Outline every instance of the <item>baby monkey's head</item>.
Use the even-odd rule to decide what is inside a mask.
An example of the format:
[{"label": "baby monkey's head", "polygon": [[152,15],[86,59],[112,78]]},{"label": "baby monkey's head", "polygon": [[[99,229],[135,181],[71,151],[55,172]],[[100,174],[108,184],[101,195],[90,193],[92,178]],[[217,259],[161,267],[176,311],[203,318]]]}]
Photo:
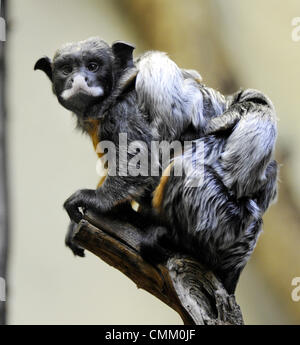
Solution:
[{"label": "baby monkey's head", "polygon": [[116,80],[125,68],[133,66],[133,61],[132,54],[134,46],[120,41],[113,43],[111,47],[105,42],[99,38],[96,37],[75,43],[69,43],[64,45],[56,52],[52,61],[47,57],[43,57],[37,61],[34,67],[35,70],[39,69],[45,72],[53,84],[53,90],[59,101],[64,107],[81,116],[93,105],[100,102],[110,95],[114,87]]}]

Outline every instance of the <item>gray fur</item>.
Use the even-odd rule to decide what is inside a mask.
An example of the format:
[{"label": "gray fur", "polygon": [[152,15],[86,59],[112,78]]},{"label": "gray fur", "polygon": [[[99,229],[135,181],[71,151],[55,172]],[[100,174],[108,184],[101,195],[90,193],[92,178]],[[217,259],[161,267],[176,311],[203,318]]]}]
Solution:
[{"label": "gray fur", "polygon": [[[148,52],[137,62],[138,71],[136,86],[140,107],[149,114],[151,126],[160,139],[185,140],[185,132],[189,132],[188,137],[204,147],[205,153],[199,152],[196,157],[192,149],[187,150],[183,155],[174,159],[174,164],[164,192],[160,215],[162,219],[167,221],[168,232],[163,231],[162,236],[167,237],[178,248],[194,255],[214,270],[223,281],[229,292],[233,293],[240,273],[251,255],[261,231],[262,217],[271,202],[275,199],[277,187],[277,164],[273,158],[277,131],[275,110],[270,100],[259,91],[250,89],[238,92],[233,95],[225,97],[217,91],[199,83],[190,75],[184,73],[166,54],[158,52]],[[184,170],[183,176],[175,176],[174,171],[176,164],[183,164]],[[191,178],[203,181],[198,188],[189,187]],[[197,166],[191,169],[191,157]],[[155,242],[160,240],[157,232]]]}]

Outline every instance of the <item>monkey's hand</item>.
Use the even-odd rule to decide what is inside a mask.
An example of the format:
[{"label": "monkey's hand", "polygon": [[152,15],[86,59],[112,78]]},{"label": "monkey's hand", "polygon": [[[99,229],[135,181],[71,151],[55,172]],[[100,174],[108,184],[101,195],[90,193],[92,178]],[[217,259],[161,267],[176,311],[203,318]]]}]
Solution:
[{"label": "monkey's hand", "polygon": [[231,129],[235,126],[247,111],[248,109],[247,104],[244,104],[238,103],[233,105],[226,111],[221,115],[213,118],[208,122],[206,127],[205,130],[205,135],[213,134],[217,132],[224,131]]},{"label": "monkey's hand", "polygon": [[82,219],[84,210],[90,209],[96,212],[100,212],[100,213],[109,211],[110,205],[106,202],[106,198],[101,193],[100,189],[96,190],[88,189],[83,189],[76,192],[67,199],[63,205],[69,216],[71,220],[77,223]]}]

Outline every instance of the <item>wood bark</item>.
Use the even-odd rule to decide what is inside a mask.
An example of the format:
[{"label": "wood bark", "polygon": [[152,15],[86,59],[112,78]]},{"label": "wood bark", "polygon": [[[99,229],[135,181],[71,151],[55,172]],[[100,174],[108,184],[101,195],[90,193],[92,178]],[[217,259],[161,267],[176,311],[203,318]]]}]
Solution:
[{"label": "wood bark", "polygon": [[233,295],[229,295],[222,285],[212,273],[191,257],[175,254],[170,257],[165,264],[154,265],[143,260],[140,254],[140,245],[145,232],[131,222],[135,215],[127,215],[120,216],[120,213],[113,213],[106,215],[98,215],[87,213],[74,232],[74,241],[78,244],[96,255],[110,265],[121,271],[136,284],[138,288],[142,288],[155,296],[179,313],[185,325],[236,325],[244,324],[240,308],[237,304]]}]

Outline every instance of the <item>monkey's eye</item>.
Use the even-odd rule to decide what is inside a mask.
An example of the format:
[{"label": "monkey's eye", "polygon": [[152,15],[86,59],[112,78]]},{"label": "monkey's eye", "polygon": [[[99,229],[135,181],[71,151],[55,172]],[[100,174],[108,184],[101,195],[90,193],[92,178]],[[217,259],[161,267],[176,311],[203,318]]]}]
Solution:
[{"label": "monkey's eye", "polygon": [[96,72],[98,70],[99,66],[96,62],[91,62],[87,65],[87,69],[92,72]]},{"label": "monkey's eye", "polygon": [[69,75],[72,71],[73,70],[71,65],[63,65],[61,69],[63,74],[65,75]]}]

